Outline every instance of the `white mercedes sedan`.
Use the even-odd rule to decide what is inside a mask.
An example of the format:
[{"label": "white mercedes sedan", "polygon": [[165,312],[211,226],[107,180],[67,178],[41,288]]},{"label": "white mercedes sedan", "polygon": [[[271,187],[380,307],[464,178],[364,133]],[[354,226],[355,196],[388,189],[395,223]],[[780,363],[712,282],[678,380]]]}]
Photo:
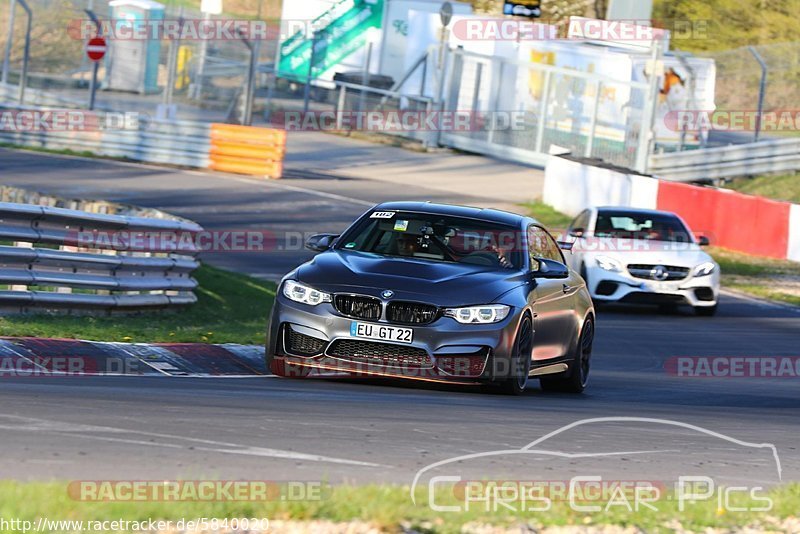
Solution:
[{"label": "white mercedes sedan", "polygon": [[692,306],[698,315],[713,316],[717,310],[720,281],[720,267],[701,247],[710,244],[706,236],[695,237],[686,224],[678,215],[670,212],[622,207],[597,207],[584,210],[571,223],[567,232],[573,243],[573,253],[566,256],[570,267],[582,275],[596,304],[613,302],[637,304],[655,304],[667,309],[683,305]]}]

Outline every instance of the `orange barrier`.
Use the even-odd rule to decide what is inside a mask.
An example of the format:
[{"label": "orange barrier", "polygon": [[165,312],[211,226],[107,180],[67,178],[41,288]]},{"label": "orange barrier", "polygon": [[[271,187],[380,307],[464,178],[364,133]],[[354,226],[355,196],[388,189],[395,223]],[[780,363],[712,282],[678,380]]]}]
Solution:
[{"label": "orange barrier", "polygon": [[281,178],[286,147],[286,134],[285,130],[216,123],[211,124],[209,159],[209,168],[220,171],[274,178]]},{"label": "orange barrier", "polygon": [[715,245],[751,254],[776,258],[786,258],[789,240],[790,216],[792,204],[720,189],[671,182],[661,181],[658,188],[657,199],[657,209],[677,212],[696,233],[708,236]]}]

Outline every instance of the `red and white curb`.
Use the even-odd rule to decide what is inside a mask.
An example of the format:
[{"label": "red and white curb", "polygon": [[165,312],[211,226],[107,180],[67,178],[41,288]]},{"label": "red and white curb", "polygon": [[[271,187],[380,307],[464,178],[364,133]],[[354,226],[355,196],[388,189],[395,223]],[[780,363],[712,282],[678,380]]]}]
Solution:
[{"label": "red and white curb", "polygon": [[61,339],[21,338],[0,338],[0,377],[115,375],[138,376],[211,377],[240,377],[271,376],[264,363],[264,347],[252,345],[224,344],[218,345],[191,343],[161,343],[151,344],[104,342]]}]

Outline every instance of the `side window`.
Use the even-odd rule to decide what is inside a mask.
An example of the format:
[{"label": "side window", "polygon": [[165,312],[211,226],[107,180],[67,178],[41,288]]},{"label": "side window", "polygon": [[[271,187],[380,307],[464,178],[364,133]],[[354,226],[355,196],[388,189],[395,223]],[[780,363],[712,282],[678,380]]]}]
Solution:
[{"label": "side window", "polygon": [[590,210],[584,210],[573,220],[568,229],[568,235],[573,235],[575,230],[581,231],[584,235],[588,228],[589,221],[590,217]]},{"label": "side window", "polygon": [[560,249],[555,241],[543,228],[533,225],[528,228],[528,236],[529,252],[531,260],[531,264],[534,269],[536,264],[535,259],[542,258],[553,260],[562,263],[566,263]]}]

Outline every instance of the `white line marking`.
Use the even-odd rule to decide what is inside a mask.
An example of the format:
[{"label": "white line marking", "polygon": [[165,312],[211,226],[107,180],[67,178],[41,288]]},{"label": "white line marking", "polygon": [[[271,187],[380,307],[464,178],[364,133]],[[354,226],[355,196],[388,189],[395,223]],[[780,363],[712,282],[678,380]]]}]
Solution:
[{"label": "white line marking", "polygon": [[[52,432],[60,434],[74,435],[78,433],[81,437],[92,440],[97,439],[109,441],[118,441],[124,438],[112,438],[105,436],[96,436],[97,433],[131,434],[172,440],[185,441],[207,445],[207,447],[196,447],[196,449],[219,453],[290,459],[305,461],[332,463],[368,467],[390,467],[385,465],[341,458],[276,449],[250,446],[233,443],[176,435],[113,427],[93,426],[10,415],[0,415],[2,417],[34,425],[27,428],[18,426],[0,425],[1,429]],[[184,448],[175,444],[131,440],[132,443],[157,447]],[[86,434],[96,434],[90,436]]]},{"label": "white line marking", "polygon": [[365,206],[372,207],[377,203],[331,193],[328,193],[307,188],[279,183],[275,181],[268,181],[258,178],[249,178],[242,176],[210,171],[205,172],[200,169],[185,169],[159,166],[161,165],[135,162],[124,162],[108,159],[102,156],[92,157],[58,154],[37,151],[22,147],[5,148],[12,151],[17,150],[31,152],[44,156],[95,162],[99,160],[109,164],[151,170],[159,170],[174,174],[184,174],[229,179],[253,185],[259,185],[304,193],[317,196]]},{"label": "white line marking", "polygon": [[800,308],[789,304],[780,303],[754,297],[738,291],[734,291],[727,289],[721,289],[720,293],[730,297],[734,298],[767,308],[776,308],[791,311],[796,313],[800,313]]},{"label": "white line marking", "polygon": [[282,183],[270,181],[262,181],[250,179],[238,176],[234,176],[226,175],[226,178],[241,182],[250,184],[254,183],[270,187],[303,193],[360,205],[371,207],[376,206],[376,203],[372,202],[336,194],[319,191],[312,189],[298,186],[294,186]]}]

